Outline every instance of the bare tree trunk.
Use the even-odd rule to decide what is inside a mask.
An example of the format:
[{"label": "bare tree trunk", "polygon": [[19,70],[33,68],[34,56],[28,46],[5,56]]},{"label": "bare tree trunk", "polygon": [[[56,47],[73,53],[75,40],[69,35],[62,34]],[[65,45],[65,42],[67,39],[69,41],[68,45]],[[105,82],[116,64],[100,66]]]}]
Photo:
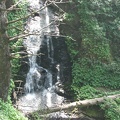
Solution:
[{"label": "bare tree trunk", "polygon": [[106,99],[107,98],[113,99],[120,98],[120,94],[116,94],[116,95],[107,96],[99,98],[90,99],[86,100],[78,101],[67,104],[64,104],[60,106],[52,108],[50,108],[38,111],[43,115],[44,114],[52,113],[53,112],[57,112],[63,110],[71,109],[77,107],[83,107],[87,106],[96,105],[100,103],[103,103]]},{"label": "bare tree trunk", "polygon": [[0,98],[2,98],[2,100],[6,101],[7,99],[9,86],[10,80],[10,66],[9,51],[9,45],[8,38],[6,32],[6,28],[7,16],[5,11],[2,10],[5,9],[6,9],[6,4],[5,6],[6,0],[0,0]]}]

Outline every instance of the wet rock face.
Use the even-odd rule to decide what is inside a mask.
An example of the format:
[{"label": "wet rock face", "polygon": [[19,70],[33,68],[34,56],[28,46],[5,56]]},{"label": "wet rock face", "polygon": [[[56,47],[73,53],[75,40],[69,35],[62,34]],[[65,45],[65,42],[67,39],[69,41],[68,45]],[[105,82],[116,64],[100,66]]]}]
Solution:
[{"label": "wet rock face", "polygon": [[[57,37],[53,37],[49,40],[51,40],[52,45],[49,44],[50,50],[48,51],[47,41],[46,36],[44,36],[44,40],[43,40],[41,45],[40,48],[40,49],[37,54],[39,54],[39,56],[37,56],[37,64],[41,66],[42,66],[42,67],[50,70],[52,74],[53,84],[54,84],[57,86],[54,86],[60,89],[57,89],[57,93],[58,92],[62,93],[59,90],[63,89],[64,84],[71,82],[71,65],[70,58],[69,54],[67,50],[67,46],[65,42],[65,39],[61,37],[55,38]],[[59,81],[61,81],[62,86],[58,86],[55,83]],[[49,54],[51,55],[49,56],[48,54]],[[47,52],[51,52],[49,53]]]},{"label": "wet rock face", "polygon": [[29,63],[26,50],[24,47],[24,45],[21,49],[21,51],[25,52],[22,54],[21,52],[20,56],[22,57],[20,60],[20,66],[21,64],[20,69],[18,75],[19,73],[19,75],[17,79],[22,80],[23,80],[23,84],[24,83],[22,87],[24,87],[25,82],[27,73],[28,73],[29,69]]},{"label": "wet rock face", "polygon": [[44,36],[40,46],[39,52],[38,50],[37,55],[38,53],[37,59],[37,63],[38,65],[43,67],[47,69],[50,68],[50,59],[48,58],[48,54],[47,41],[46,37]]},{"label": "wet rock face", "polygon": [[56,60],[57,65],[61,65],[59,66],[60,70],[60,80],[62,81],[63,85],[67,82],[70,81],[71,81],[71,65],[70,58],[69,54],[67,50],[67,46],[65,42],[65,39],[61,37],[57,38],[53,38],[54,52],[55,50],[54,56],[55,62]]}]

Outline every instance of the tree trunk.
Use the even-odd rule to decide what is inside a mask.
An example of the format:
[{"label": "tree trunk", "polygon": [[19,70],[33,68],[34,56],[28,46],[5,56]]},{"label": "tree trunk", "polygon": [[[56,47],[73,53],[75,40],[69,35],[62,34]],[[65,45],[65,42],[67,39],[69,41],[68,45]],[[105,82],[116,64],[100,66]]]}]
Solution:
[{"label": "tree trunk", "polygon": [[71,109],[77,107],[83,107],[87,106],[96,105],[100,103],[103,103],[106,99],[107,98],[113,99],[120,98],[120,94],[116,94],[116,95],[107,96],[99,98],[90,99],[86,100],[78,101],[67,104],[64,104],[60,106],[52,108],[44,109],[45,110],[40,110],[39,113],[43,114],[41,115],[46,114],[54,112],[57,112],[63,110]]},{"label": "tree trunk", "polygon": [[6,4],[6,0],[0,0],[0,98],[3,98],[1,99],[5,101],[7,100],[8,92],[10,81],[10,66],[9,51],[9,44],[7,35],[6,31],[6,27],[7,17],[6,11],[3,10],[6,9],[5,2]]}]

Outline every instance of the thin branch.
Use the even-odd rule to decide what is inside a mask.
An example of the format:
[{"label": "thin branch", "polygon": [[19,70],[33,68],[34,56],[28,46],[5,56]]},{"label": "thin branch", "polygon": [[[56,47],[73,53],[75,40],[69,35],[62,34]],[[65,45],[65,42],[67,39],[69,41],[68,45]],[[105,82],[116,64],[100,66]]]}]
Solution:
[{"label": "thin branch", "polygon": [[69,36],[61,35],[53,35],[55,34],[49,36],[56,37],[61,37],[68,38],[74,41],[76,41],[76,40]]},{"label": "thin branch", "polygon": [[14,40],[26,37],[30,35],[41,35],[39,34],[34,34],[26,33],[28,34],[24,33],[26,34],[20,34],[22,35],[15,36],[11,38],[9,38],[9,40],[10,42]]},{"label": "thin branch", "polygon": [[54,2],[57,4],[61,4],[70,3],[70,1],[66,2]]},{"label": "thin branch", "polygon": [[48,27],[57,21],[60,21],[58,20],[64,16],[65,15],[63,15],[59,17],[55,20],[51,22],[46,26],[41,29],[40,31],[41,31]]},{"label": "thin branch", "polygon": [[56,4],[54,1],[53,3],[58,9],[64,13],[66,13],[64,10],[57,5]]},{"label": "thin branch", "polygon": [[11,27],[6,29],[6,30],[15,29],[19,30],[20,31],[24,31],[20,29],[22,28],[18,28],[17,26],[13,26]]},{"label": "thin branch", "polygon": [[[33,56],[35,56],[46,55],[42,53],[36,54],[30,54],[23,56],[16,56],[14,55],[18,53],[12,53],[10,56],[10,58],[18,59],[19,57],[19,59],[23,58],[27,58]],[[20,55],[20,52],[19,53]]]},{"label": "thin branch", "polygon": [[11,7],[6,10],[10,11],[8,10],[13,10],[22,0],[20,0],[15,4],[11,6]]},{"label": "thin branch", "polygon": [[37,12],[41,11],[47,7],[48,6],[52,4],[53,3],[50,3],[44,6],[39,10],[32,12],[28,15],[15,20],[7,22],[7,24],[9,24],[17,22],[23,19],[25,19],[29,17],[33,14]]},{"label": "thin branch", "polygon": [[[61,11],[66,12],[57,5],[56,4],[56,3],[60,3],[61,2],[52,1],[48,1],[51,3],[47,4],[46,2],[45,6],[44,6],[39,10],[32,12],[28,15],[20,18],[19,19],[8,22],[6,23],[9,24],[22,20],[23,19],[29,18],[28,17],[37,12],[41,11],[46,8],[46,7],[52,5],[50,4],[54,4],[57,8],[58,7]],[[20,1],[21,1],[22,0],[20,0]],[[17,4],[17,3],[16,2],[16,4]]]},{"label": "thin branch", "polygon": [[11,45],[11,49],[19,48],[23,48],[25,46],[17,46],[13,45],[12,47]]},{"label": "thin branch", "polygon": [[27,54],[27,52],[22,52],[24,51],[21,52],[11,53],[11,56],[13,56],[17,54]]},{"label": "thin branch", "polygon": [[37,34],[37,32],[35,33],[30,34],[32,33],[26,33],[12,37],[13,38],[9,38],[9,41],[12,41],[17,39],[26,37],[30,35],[41,35],[41,33],[40,32],[51,25],[57,21],[61,18],[63,17],[63,15],[59,17],[55,20],[51,22],[46,26],[41,29]]},{"label": "thin branch", "polygon": [[[59,21],[59,19],[61,19],[64,15],[61,16],[59,17],[53,21],[49,23],[48,25],[42,28],[38,33],[35,33],[33,34],[33,33],[32,34],[31,33],[24,33],[24,34],[22,34],[9,38],[9,41],[12,41],[20,38],[23,38],[30,35],[40,35],[40,32],[46,28],[48,27],[57,21]],[[55,1],[50,1],[50,4],[46,5],[39,10],[37,11],[43,10],[46,7],[49,5],[53,3],[56,7],[58,7],[59,9],[61,9],[61,11],[66,12],[62,10],[60,7],[55,4]],[[9,24],[13,22],[15,22],[21,19],[19,19],[9,22]],[[75,41],[74,39],[71,38],[71,37],[68,37],[68,36],[62,36],[62,37],[66,37],[69,38]],[[27,16],[25,17],[28,17],[31,16],[31,14],[36,12],[33,12]],[[16,27],[13,27],[11,28],[12,29],[12,28],[16,28]],[[55,35],[52,35],[55,36]],[[24,18],[26,18],[24,17]],[[22,19],[22,18],[21,18]],[[9,29],[9,28],[8,28]]]},{"label": "thin branch", "polygon": [[6,30],[13,29],[15,28],[13,27],[17,27],[21,26],[19,27],[23,26],[22,27],[26,25],[27,22],[23,22],[25,23],[19,23],[19,24],[15,26],[15,24],[12,24],[6,28]]},{"label": "thin branch", "polygon": [[9,11],[18,10],[22,10],[22,8],[14,8],[10,10],[8,9],[0,9],[2,11]]},{"label": "thin branch", "polygon": [[60,0],[61,1],[55,0],[56,1],[52,1],[57,4],[61,4],[70,3],[71,1],[70,0],[66,1],[68,0],[64,1]]}]

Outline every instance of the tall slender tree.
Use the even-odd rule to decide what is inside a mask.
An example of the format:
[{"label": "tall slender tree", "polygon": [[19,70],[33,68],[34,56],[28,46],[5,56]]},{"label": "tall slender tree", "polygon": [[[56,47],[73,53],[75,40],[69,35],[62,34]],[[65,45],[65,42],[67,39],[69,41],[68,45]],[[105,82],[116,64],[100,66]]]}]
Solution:
[{"label": "tall slender tree", "polygon": [[8,92],[10,81],[10,66],[9,51],[9,44],[8,40],[9,41],[6,30],[7,16],[5,9],[6,9],[6,0],[0,0],[0,98],[1,98],[5,101],[7,100]]}]

